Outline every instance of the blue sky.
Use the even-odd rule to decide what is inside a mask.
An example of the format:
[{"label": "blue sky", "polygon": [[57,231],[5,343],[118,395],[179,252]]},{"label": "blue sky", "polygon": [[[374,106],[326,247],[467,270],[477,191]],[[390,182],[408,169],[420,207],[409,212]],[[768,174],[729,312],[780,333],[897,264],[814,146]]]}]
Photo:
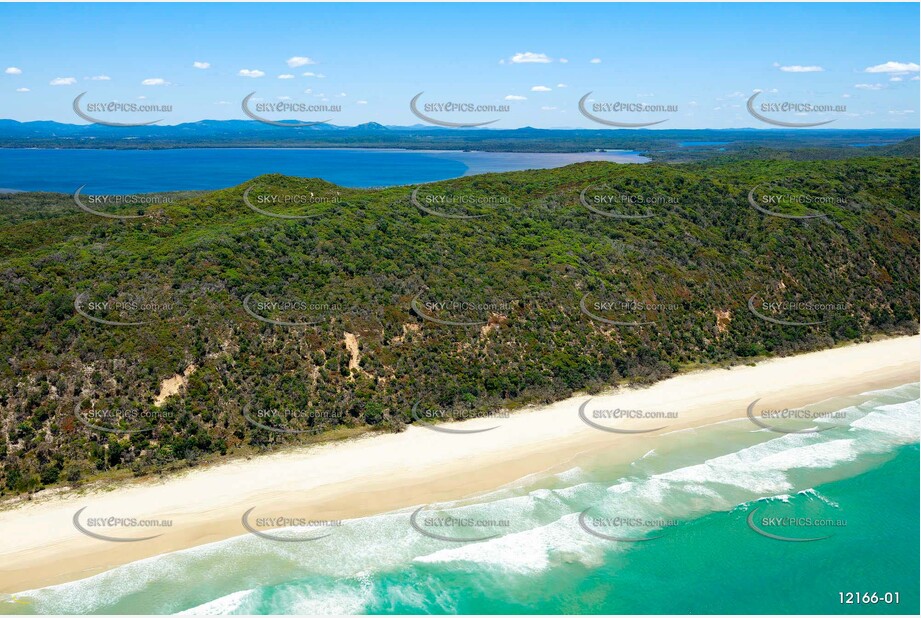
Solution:
[{"label": "blue sky", "polygon": [[592,91],[588,104],[604,102],[677,106],[677,111],[651,113],[605,112],[597,115],[616,121],[668,120],[654,128],[770,127],[747,114],[746,99],[760,89],[759,102],[796,102],[846,107],[829,113],[776,112],[773,117],[802,122],[835,119],[830,128],[919,127],[919,4],[359,4],[2,4],[0,10],[0,118],[83,123],[70,108],[75,96],[86,91],[85,101],[171,105],[170,113],[136,114],[131,119],[164,118],[164,125],[206,119],[245,119],[239,102],[253,90],[257,101],[342,106],[339,112],[261,114],[272,119],[326,120],[347,126],[370,121],[407,126],[421,122],[409,110],[409,99],[424,90],[422,103],[451,102],[509,106],[508,113],[429,113],[447,121],[473,122],[500,119],[491,127],[601,127],[579,113],[578,99]]}]

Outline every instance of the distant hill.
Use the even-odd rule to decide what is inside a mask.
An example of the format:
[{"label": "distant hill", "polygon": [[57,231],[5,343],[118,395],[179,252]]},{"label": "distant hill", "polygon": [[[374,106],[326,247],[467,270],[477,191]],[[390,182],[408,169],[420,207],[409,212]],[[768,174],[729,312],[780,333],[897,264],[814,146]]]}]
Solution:
[{"label": "distant hill", "polygon": [[79,125],[45,121],[27,122],[0,119],[0,147],[107,148],[139,149],[189,147],[347,147],[542,152],[580,152],[603,149],[637,150],[657,160],[670,161],[687,161],[727,155],[751,158],[782,156],[794,150],[809,158],[844,158],[869,154],[888,155],[888,151],[867,152],[867,147],[855,147],[854,144],[877,144],[883,149],[906,139],[917,139],[918,131],[900,129],[848,130],[784,130],[726,129],[722,130],[548,129],[526,127],[515,129],[450,129],[428,125],[390,126],[370,122],[351,127],[325,123],[299,127],[280,127],[252,120],[209,120],[173,125],[153,125],[145,127],[112,127],[100,125]]},{"label": "distant hill", "polygon": [[918,157],[921,149],[921,138],[915,136],[893,145],[883,146],[874,146],[868,147],[868,155],[900,156],[909,157]]}]

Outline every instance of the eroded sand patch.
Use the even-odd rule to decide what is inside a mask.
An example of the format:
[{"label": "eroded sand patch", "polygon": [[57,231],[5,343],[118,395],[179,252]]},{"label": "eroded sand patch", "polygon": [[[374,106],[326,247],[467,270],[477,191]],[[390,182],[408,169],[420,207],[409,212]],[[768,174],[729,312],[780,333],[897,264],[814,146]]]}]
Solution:
[{"label": "eroded sand patch", "polygon": [[158,407],[165,403],[169,397],[179,393],[187,384],[189,376],[198,368],[194,364],[190,364],[182,374],[177,374],[172,377],[165,379],[161,384],[160,390],[154,401],[154,405]]}]

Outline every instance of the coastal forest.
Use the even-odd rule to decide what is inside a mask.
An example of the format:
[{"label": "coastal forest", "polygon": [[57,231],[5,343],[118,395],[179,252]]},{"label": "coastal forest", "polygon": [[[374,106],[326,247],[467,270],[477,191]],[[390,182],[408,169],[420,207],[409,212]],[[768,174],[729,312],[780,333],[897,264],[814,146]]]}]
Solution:
[{"label": "coastal forest", "polygon": [[48,193],[0,194],[0,492],[7,496],[103,480],[160,474],[220,459],[374,432],[400,432],[411,424],[486,415],[622,385],[641,387],[683,371],[740,364],[889,335],[916,333],[919,317],[919,159],[913,154],[816,160],[726,158],[674,164],[622,165],[595,161],[556,169],[487,174],[409,187],[351,190],[316,179],[268,175],[218,191],[167,194],[157,203],[110,205],[102,201]]}]

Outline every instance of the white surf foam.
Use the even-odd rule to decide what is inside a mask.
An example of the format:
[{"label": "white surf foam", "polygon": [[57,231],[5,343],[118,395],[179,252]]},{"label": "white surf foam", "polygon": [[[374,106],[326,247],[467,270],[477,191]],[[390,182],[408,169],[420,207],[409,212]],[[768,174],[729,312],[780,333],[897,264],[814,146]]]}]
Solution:
[{"label": "white surf foam", "polygon": [[195,607],[177,613],[174,615],[227,615],[240,608],[247,599],[253,594],[254,590],[244,590],[235,592]]}]

